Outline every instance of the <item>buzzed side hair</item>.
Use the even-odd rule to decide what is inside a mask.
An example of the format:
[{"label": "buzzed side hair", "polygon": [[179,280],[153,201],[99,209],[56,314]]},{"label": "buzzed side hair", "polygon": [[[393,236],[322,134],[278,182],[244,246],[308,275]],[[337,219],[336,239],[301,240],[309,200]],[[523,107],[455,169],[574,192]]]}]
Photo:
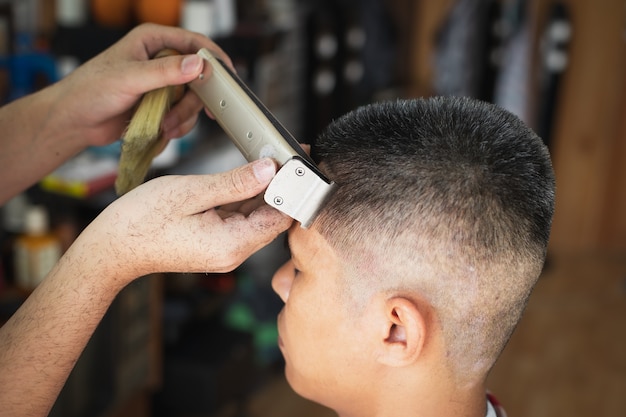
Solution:
[{"label": "buzzed side hair", "polygon": [[339,184],[339,189],[322,211],[313,225],[340,254],[355,277],[348,285],[359,287],[358,294],[381,290],[418,292],[434,306],[441,322],[452,365],[466,375],[484,375],[493,365],[521,317],[527,299],[540,273],[545,259],[554,207],[555,182],[549,154],[541,139],[517,117],[494,105],[468,98],[436,97],[425,99],[399,100],[367,105],[347,114],[330,124],[312,145],[312,155],[326,174]]}]

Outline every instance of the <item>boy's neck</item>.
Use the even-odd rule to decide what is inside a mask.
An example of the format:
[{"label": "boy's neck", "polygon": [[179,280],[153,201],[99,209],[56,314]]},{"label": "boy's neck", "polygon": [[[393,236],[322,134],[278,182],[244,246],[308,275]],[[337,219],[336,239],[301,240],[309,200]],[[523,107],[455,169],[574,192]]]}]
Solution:
[{"label": "boy's neck", "polygon": [[487,395],[485,386],[481,384],[465,388],[456,387],[452,384],[442,383],[433,378],[430,382],[422,385],[415,385],[411,387],[406,384],[397,384],[395,390],[385,389],[381,383],[378,395],[368,395],[370,400],[351,404],[355,407],[343,410],[336,410],[340,417],[394,417],[401,416],[432,417],[450,416],[461,417],[485,417],[487,412]]}]

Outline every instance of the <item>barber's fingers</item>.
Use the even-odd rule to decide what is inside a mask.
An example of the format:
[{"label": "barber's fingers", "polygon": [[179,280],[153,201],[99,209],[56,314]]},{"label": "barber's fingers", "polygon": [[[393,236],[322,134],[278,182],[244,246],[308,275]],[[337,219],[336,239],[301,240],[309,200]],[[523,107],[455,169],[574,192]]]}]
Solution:
[{"label": "barber's fingers", "polygon": [[[136,60],[127,70],[132,71],[141,71],[141,74],[134,74],[131,78],[136,84],[130,88],[138,88],[143,92],[152,90],[167,85],[178,85],[186,83],[196,78],[203,69],[204,61],[197,53],[201,48],[206,48],[232,68],[232,62],[220,47],[208,38],[202,35],[179,28],[150,24],[143,24],[134,29],[118,44],[119,49],[126,46],[132,49],[132,54]],[[161,54],[165,50],[175,50],[179,55],[154,58]],[[210,76],[211,68],[207,68],[204,76]]]},{"label": "barber's fingers", "polygon": [[162,126],[163,136],[168,139],[182,137],[194,127],[198,119],[200,110],[202,109],[203,105],[197,95],[190,90],[188,90],[180,101],[173,106],[163,119]]},{"label": "barber's fingers", "polygon": [[202,48],[207,48],[229,66],[232,67],[232,62],[227,54],[215,43],[210,39],[199,33],[189,31],[178,27],[164,26],[150,23],[146,23],[138,26],[131,31],[128,36],[142,43],[144,49],[151,57],[156,55],[160,51],[164,49],[170,48],[178,51],[182,54],[190,54],[195,53]]},{"label": "barber's fingers", "polygon": [[232,203],[220,206],[218,213],[222,218],[226,218],[230,217],[235,214],[243,214],[245,217],[261,206],[265,204],[263,196],[263,193],[261,193],[255,197],[240,202]]},{"label": "barber's fingers", "polygon": [[221,241],[220,250],[211,257],[211,270],[217,272],[225,272],[233,270],[254,253],[273,241],[279,234],[287,230],[293,223],[293,219],[266,205],[259,207],[247,216],[240,213],[236,213],[222,220],[224,226],[227,231],[226,238]]}]

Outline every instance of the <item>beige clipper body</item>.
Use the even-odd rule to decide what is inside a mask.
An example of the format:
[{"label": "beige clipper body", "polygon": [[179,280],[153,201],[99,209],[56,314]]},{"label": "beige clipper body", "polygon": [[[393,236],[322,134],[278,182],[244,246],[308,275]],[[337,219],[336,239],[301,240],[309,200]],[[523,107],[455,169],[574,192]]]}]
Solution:
[{"label": "beige clipper body", "polygon": [[[264,199],[267,204],[283,212],[301,223],[302,228],[310,226],[326,200],[335,190],[336,184],[325,177],[319,170],[314,162],[293,137],[278,121],[245,84],[208,50],[204,48],[197,52],[205,61],[205,69],[199,78],[189,83],[189,87],[197,94],[222,128],[248,161],[268,157],[272,158],[279,164],[280,168],[264,193]],[[204,76],[210,64],[212,72],[210,76]]]}]

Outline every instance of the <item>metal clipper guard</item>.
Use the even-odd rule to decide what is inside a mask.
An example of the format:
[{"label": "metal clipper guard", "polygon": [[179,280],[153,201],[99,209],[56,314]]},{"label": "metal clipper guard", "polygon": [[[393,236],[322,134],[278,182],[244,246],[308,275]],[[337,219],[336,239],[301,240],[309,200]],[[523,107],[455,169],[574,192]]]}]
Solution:
[{"label": "metal clipper guard", "polygon": [[[300,222],[302,227],[310,226],[324,203],[336,188],[336,184],[325,177],[319,170],[314,162],[293,137],[276,119],[247,86],[225,65],[209,51],[204,48],[197,52],[205,61],[204,71],[199,78],[189,83],[190,88],[195,92],[214,116],[216,120],[248,161],[269,157],[277,161],[280,167],[276,175],[269,185],[264,195],[266,203]],[[205,76],[210,64],[212,72],[209,76]]]}]

